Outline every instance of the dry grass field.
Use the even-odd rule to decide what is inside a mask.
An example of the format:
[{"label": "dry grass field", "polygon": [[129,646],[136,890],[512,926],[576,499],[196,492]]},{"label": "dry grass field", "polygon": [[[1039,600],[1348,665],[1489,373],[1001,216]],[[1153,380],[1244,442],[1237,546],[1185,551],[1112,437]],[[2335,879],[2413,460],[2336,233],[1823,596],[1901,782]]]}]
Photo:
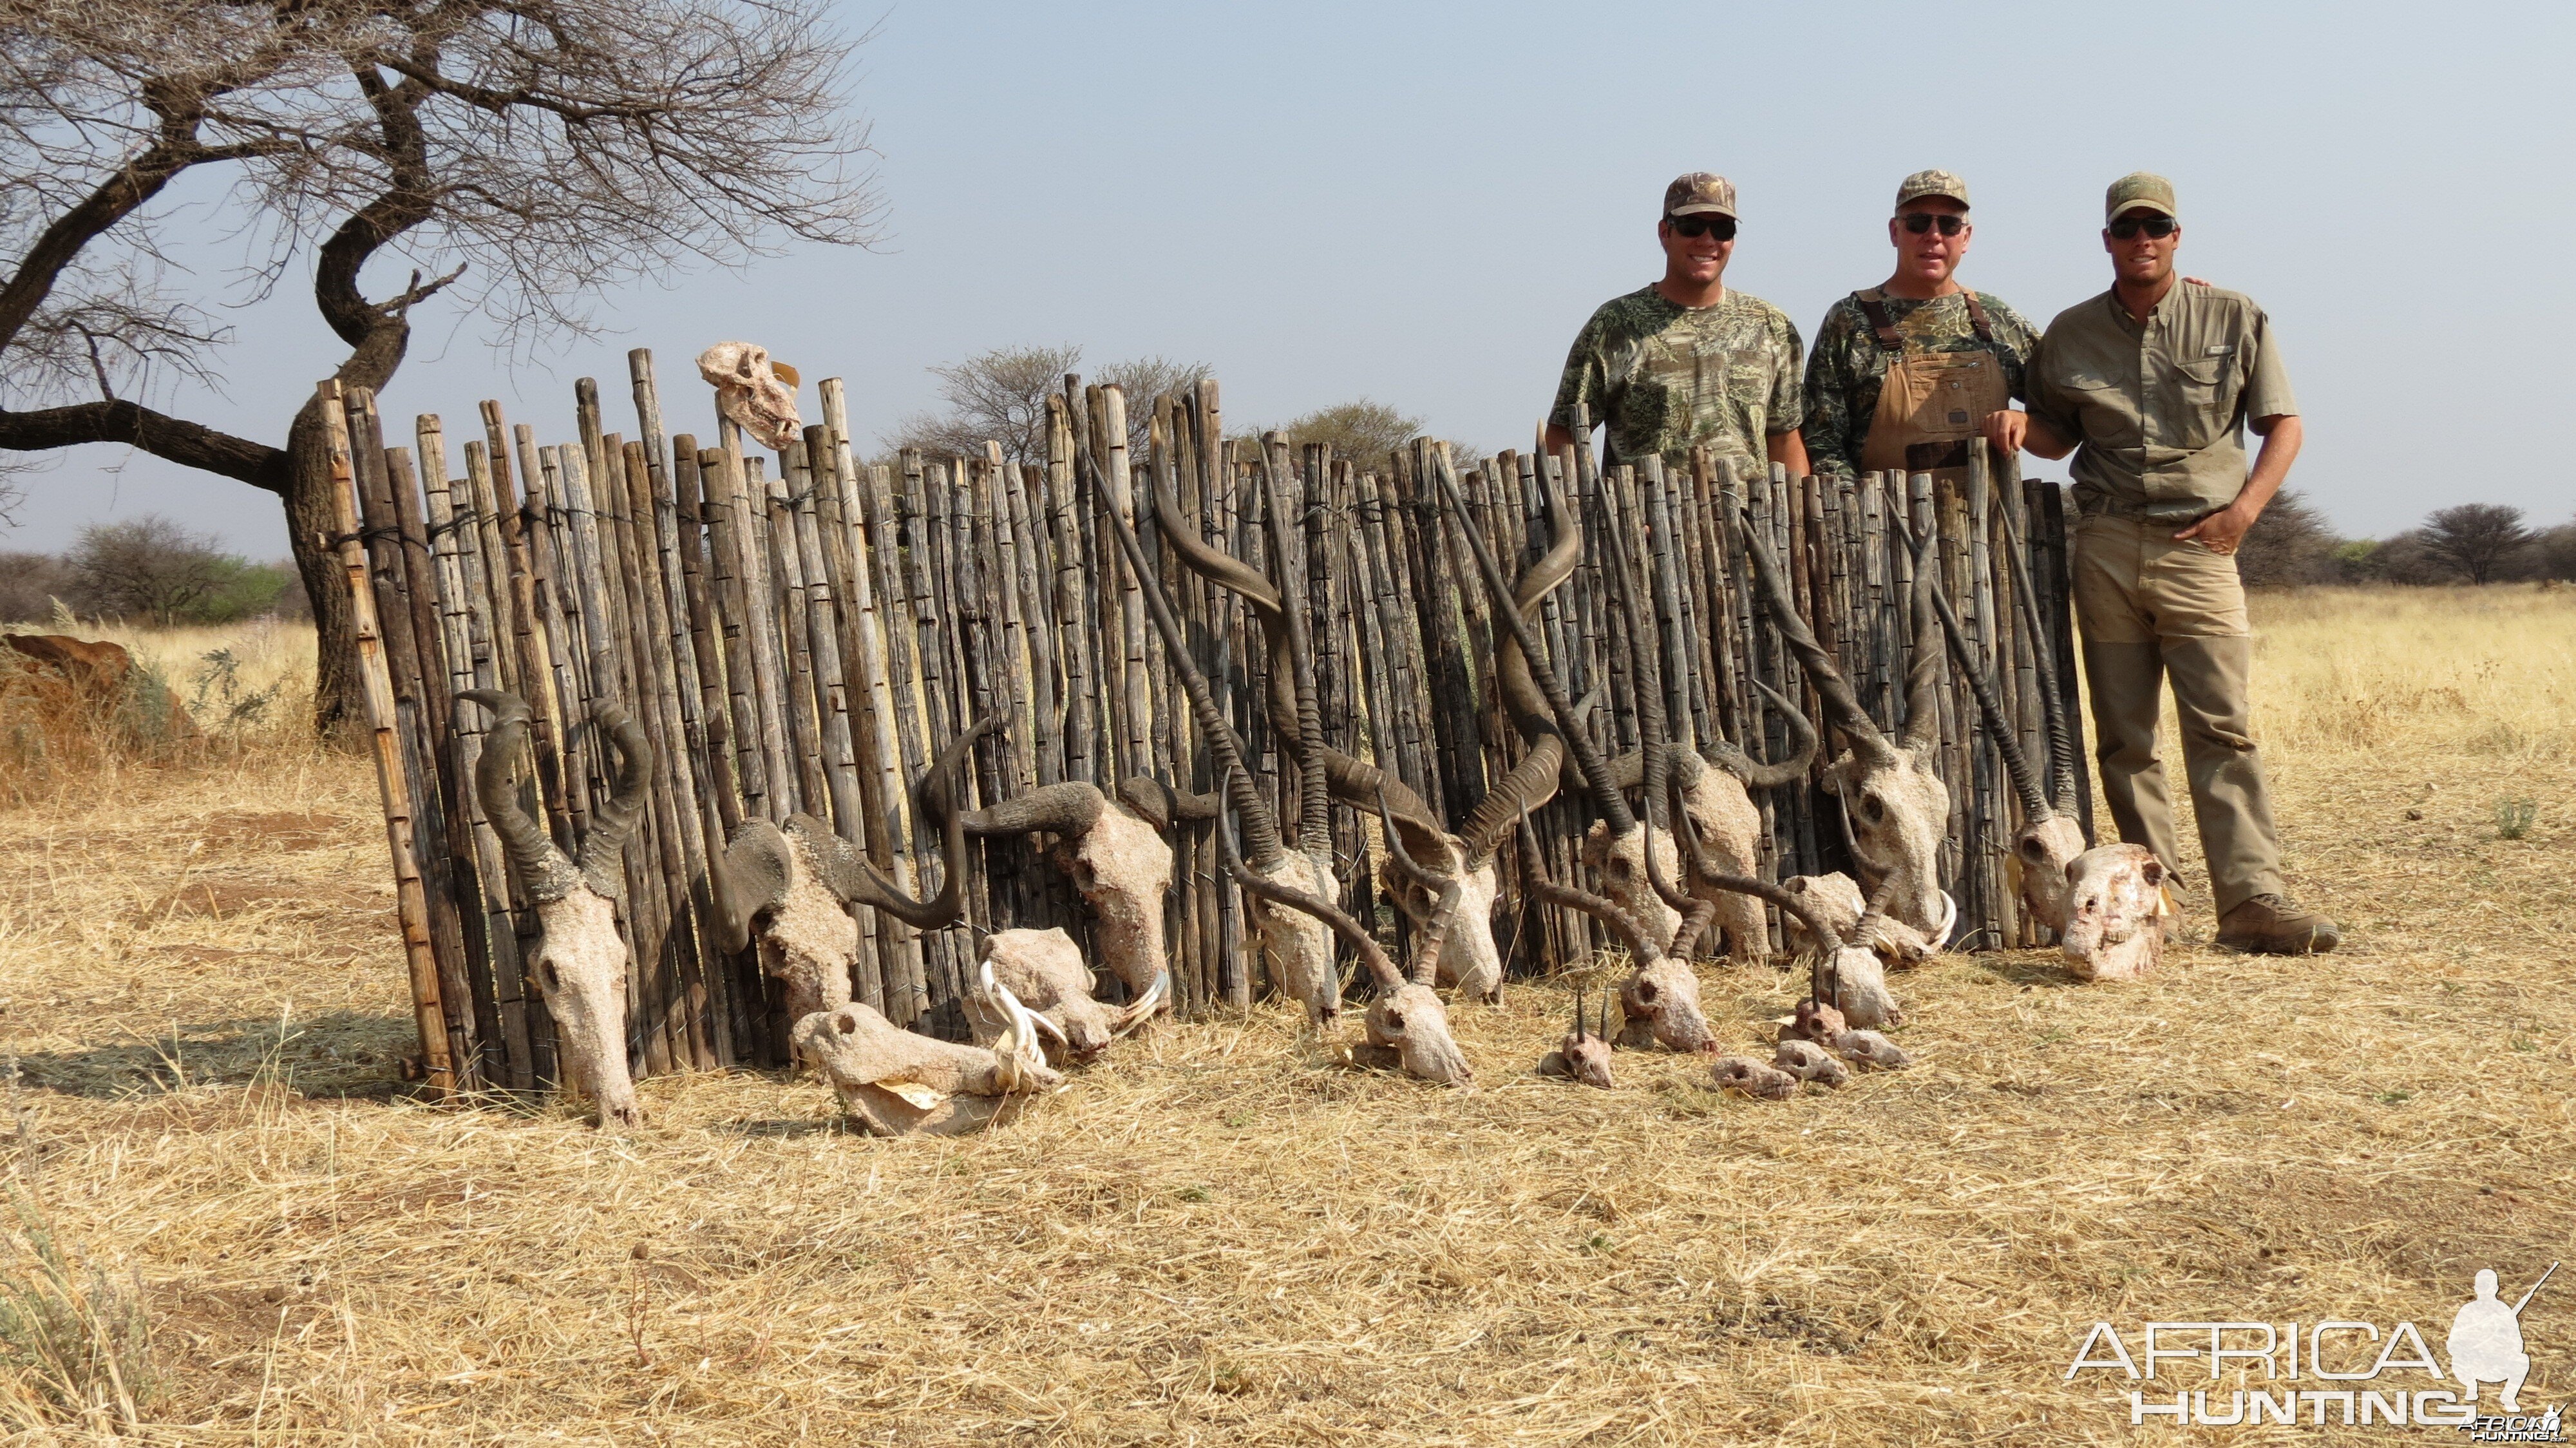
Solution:
[{"label": "dry grass field", "polygon": [[[267,734],[187,769],[134,768],[23,796],[0,813],[0,1037],[9,1053],[10,1284],[38,1280],[25,1225],[50,1223],[72,1265],[142,1295],[155,1379],[83,1422],[48,1406],[34,1371],[0,1384],[0,1416],[28,1440],[301,1443],[1795,1443],[2386,1442],[2389,1428],[2131,1428],[2124,1380],[2062,1377],[2090,1323],[2165,1320],[2413,1320],[2437,1347],[2477,1268],[2497,1268],[2510,1295],[2576,1247],[2576,948],[2576,593],[2495,590],[2312,594],[2261,603],[2260,714],[2298,890],[2347,924],[2343,953],[2286,962],[2182,948],[2145,984],[2077,987],[2042,953],[1947,958],[1898,982],[1919,1068],[1772,1105],[1715,1095],[1702,1068],[1668,1055],[1622,1054],[1620,1090],[1590,1093],[1529,1074],[1568,1013],[1563,984],[1515,984],[1503,1009],[1455,1014],[1480,1089],[1451,1093],[1345,1068],[1276,1006],[1208,1024],[1157,1026],[1009,1128],[966,1141],[877,1142],[841,1132],[818,1082],[748,1074],[646,1082],[650,1126],[619,1139],[561,1113],[426,1108],[392,1080],[411,1033],[368,766]],[[2524,1313],[2533,1405],[2576,1399],[2576,1280],[2563,1273]],[[1791,999],[1784,977],[1703,968],[1711,1016],[1745,1047]],[[2499,802],[2537,802],[2522,838],[2502,837]],[[213,642],[142,640],[181,669]]]}]

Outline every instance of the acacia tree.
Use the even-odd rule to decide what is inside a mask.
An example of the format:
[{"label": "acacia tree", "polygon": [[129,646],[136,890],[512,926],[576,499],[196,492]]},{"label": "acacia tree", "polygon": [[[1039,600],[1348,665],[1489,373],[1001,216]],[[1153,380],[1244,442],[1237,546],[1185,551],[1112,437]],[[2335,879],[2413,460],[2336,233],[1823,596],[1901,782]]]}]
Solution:
[{"label": "acacia tree", "polygon": [[[1000,442],[1006,461],[1024,465],[1046,462],[1047,398],[1062,391],[1066,377],[1079,371],[1084,353],[1079,345],[999,347],[956,363],[931,367],[945,411],[906,416],[884,440],[891,448],[918,448],[927,454],[982,457],[986,441]],[[1106,365],[1090,382],[1119,386],[1126,397],[1131,448],[1141,455],[1150,430],[1152,399],[1165,393],[1192,387],[1211,374],[1207,364],[1176,362],[1159,355]]]},{"label": "acacia tree", "polygon": [[2421,532],[2426,550],[2479,586],[2490,582],[2500,568],[2530,545],[2536,537],[2525,524],[2523,510],[2505,505],[2472,503],[2443,508],[2430,514]]},{"label": "acacia tree", "polygon": [[480,313],[501,346],[594,330],[589,303],[599,290],[700,262],[735,265],[797,239],[850,245],[868,240],[878,210],[865,165],[866,127],[846,106],[844,68],[852,46],[826,23],[818,0],[0,0],[0,403],[0,452],[26,454],[86,443],[113,442],[277,493],[320,632],[315,724],[329,732],[356,714],[350,610],[322,540],[334,527],[320,414],[309,402],[280,440],[253,439],[144,405],[180,380],[219,381],[224,334],[209,307],[241,297],[177,295],[164,254],[176,182],[197,175],[226,187],[221,205],[260,263],[243,284],[255,298],[309,267],[314,304],[347,353],[310,370],[352,386],[385,387],[408,350],[411,310],[437,296]]}]

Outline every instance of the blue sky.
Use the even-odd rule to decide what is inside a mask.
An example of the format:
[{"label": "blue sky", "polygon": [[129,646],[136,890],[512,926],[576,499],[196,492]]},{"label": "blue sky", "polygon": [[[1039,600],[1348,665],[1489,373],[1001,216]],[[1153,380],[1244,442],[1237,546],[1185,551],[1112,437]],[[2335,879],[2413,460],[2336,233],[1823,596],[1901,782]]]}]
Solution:
[{"label": "blue sky", "polygon": [[[2558,71],[2576,51],[2576,9],[2534,5],[1365,5],[1223,6],[1094,4],[853,5],[844,23],[877,36],[859,53],[854,96],[873,123],[887,223],[875,251],[815,250],[602,299],[618,334],[531,357],[495,356],[467,319],[429,309],[386,413],[441,412],[456,431],[489,396],[554,440],[572,435],[572,379],[591,374],[621,398],[627,347],[655,348],[675,428],[710,416],[688,359],[716,339],[758,340],[814,378],[844,375],[863,435],[932,403],[930,366],[1002,344],[1078,342],[1096,363],[1152,352],[1214,365],[1232,425],[1264,422],[1367,394],[1489,448],[1527,444],[1576,327],[1596,304],[1659,273],[1651,232],[1660,187],[1680,170],[1711,168],[1738,182],[1745,221],[1728,283],[1781,305],[1807,334],[1831,300],[1887,272],[1883,217],[1903,173],[1939,164],[1971,181],[1979,232],[1963,277],[2040,322],[2108,284],[2097,233],[2102,186],[2132,168],[2166,172],[2179,186],[2186,270],[2255,295],[2275,318],[2309,430],[2294,479],[2348,532],[2386,534],[2451,501],[2508,501],[2553,524],[2576,509],[2559,419],[2576,389],[2575,304],[2576,120]],[[87,521],[160,510],[254,555],[284,552],[283,521],[268,494],[100,446],[36,477],[4,548],[59,548]],[[270,440],[339,354],[310,308],[305,272],[278,296],[237,311],[225,396],[181,393],[175,411]],[[212,239],[188,256],[215,283],[241,259]]]}]

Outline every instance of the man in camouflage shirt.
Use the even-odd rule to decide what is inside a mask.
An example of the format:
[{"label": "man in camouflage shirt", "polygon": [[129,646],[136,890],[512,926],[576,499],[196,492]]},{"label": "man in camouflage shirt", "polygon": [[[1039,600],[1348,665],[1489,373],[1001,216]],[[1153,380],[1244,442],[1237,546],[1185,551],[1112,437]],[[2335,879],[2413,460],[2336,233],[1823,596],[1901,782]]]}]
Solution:
[{"label": "man in camouflage shirt", "polygon": [[1659,454],[1667,468],[1687,469],[1693,448],[1705,445],[1740,477],[1764,476],[1771,461],[1803,475],[1808,461],[1797,431],[1805,415],[1801,382],[1802,344],[1796,328],[1777,307],[1724,286],[1721,278],[1734,246],[1737,200],[1731,182],[1696,171],[1677,178],[1667,189],[1657,231],[1667,262],[1664,279],[1600,306],[1583,328],[1570,351],[1546,433],[1550,451],[1573,445],[1575,410],[1585,408],[1590,425],[1607,429],[1609,465],[1632,464]]},{"label": "man in camouflage shirt", "polygon": [[[1869,470],[1948,471],[1965,468],[1965,443],[2004,398],[2027,399],[2024,367],[2039,338],[2035,329],[1999,298],[1963,289],[1954,276],[1973,239],[1967,186],[1957,174],[1935,169],[1910,174],[1900,185],[1888,231],[1898,264],[1885,284],[1836,301],[1821,324],[1806,376],[1805,444],[1817,475],[1846,482]],[[1936,394],[1962,361],[1989,374],[1973,381],[1991,395],[1967,406],[1941,406]],[[1891,376],[1924,384],[1890,398],[1885,385]]]}]

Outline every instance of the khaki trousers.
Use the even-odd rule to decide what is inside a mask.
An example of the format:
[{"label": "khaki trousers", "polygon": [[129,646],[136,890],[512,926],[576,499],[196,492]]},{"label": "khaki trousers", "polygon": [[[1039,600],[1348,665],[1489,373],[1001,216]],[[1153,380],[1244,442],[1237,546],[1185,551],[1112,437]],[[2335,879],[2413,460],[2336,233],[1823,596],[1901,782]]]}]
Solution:
[{"label": "khaki trousers", "polygon": [[2182,526],[2104,514],[2072,520],[2073,600],[2080,625],[2102,785],[2121,839],[2153,850],[2169,869],[2180,869],[2174,826],[2158,740],[2163,683],[2171,680],[2189,784],[2219,916],[2257,894],[2286,894],[2266,780],[2250,730],[2249,684],[2252,643],[2236,561],[2172,536]]}]

